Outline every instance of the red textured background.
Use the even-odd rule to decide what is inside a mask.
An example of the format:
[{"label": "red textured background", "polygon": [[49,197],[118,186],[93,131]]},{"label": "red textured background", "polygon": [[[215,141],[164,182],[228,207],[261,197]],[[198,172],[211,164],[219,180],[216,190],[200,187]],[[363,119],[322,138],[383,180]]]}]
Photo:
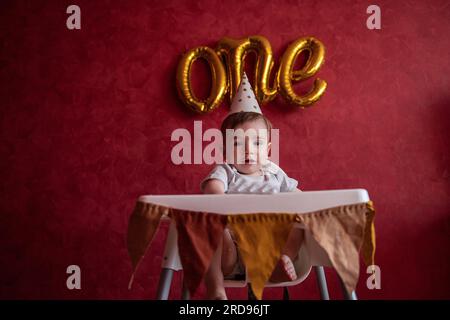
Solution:
[{"label": "red textured background", "polygon": [[[175,71],[180,55],[188,49],[203,45],[213,46],[224,36],[239,38],[257,34],[265,36],[271,43],[277,64],[288,43],[302,36],[315,36],[326,46],[326,61],[318,75],[329,83],[322,99],[313,108],[298,110],[278,99],[262,110],[281,131],[281,165],[289,175],[300,180],[302,190],[366,188],[376,205],[377,263],[381,268],[382,290],[366,290],[364,267],[357,291],[362,299],[450,298],[450,150],[449,146],[450,104],[449,88],[450,58],[449,28],[450,8],[447,1],[375,1],[382,9],[382,30],[372,31],[366,28],[366,8],[372,1],[107,1],[3,1],[0,5],[0,240],[0,298],[60,298],[67,299],[154,298],[166,228],[161,229],[138,274],[132,291],[127,290],[130,267],[125,244],[125,234],[129,215],[139,195],[198,193],[200,181],[210,168],[206,166],[175,166],[170,162],[171,132],[183,126],[192,131],[194,120],[204,120],[204,128],[217,127],[227,112],[227,105],[206,116],[195,115],[186,109],[175,94]],[[74,2],[81,7],[82,30],[72,32],[66,28],[66,7]],[[314,277],[310,277],[291,292],[295,299],[317,299],[318,293]],[[69,291],[66,287],[66,267],[75,263],[82,268],[82,290]],[[342,298],[333,272],[328,272],[332,298]],[[196,86],[208,86],[203,68],[196,68]],[[265,298],[282,298],[280,288],[265,291]],[[177,274],[171,298],[179,297],[181,276]],[[245,290],[229,290],[231,298],[245,298]]]}]

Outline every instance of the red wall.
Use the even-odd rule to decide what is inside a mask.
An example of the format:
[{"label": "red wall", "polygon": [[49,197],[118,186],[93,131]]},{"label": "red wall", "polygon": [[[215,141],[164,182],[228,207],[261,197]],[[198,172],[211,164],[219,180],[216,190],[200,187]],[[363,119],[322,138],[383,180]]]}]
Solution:
[{"label": "red wall", "polygon": [[[382,30],[371,31],[366,28],[366,9],[373,1],[282,1],[98,1],[76,0],[81,9],[82,30],[70,32],[66,27],[66,7],[73,2],[55,1],[2,1],[0,13],[0,82],[0,180],[1,298],[60,298],[67,299],[154,298],[166,227],[161,229],[138,274],[132,291],[126,290],[131,267],[124,242],[128,219],[138,195],[198,193],[200,181],[210,168],[206,166],[175,166],[170,162],[171,132],[180,127],[193,129],[193,120],[204,120],[204,128],[217,127],[227,112],[227,105],[205,116],[190,113],[176,96],[175,71],[180,55],[188,49],[203,45],[213,46],[224,36],[239,38],[260,34],[270,40],[277,64],[288,43],[302,36],[314,36],[326,45],[326,61],[318,75],[329,83],[322,99],[311,108],[299,111],[279,99],[262,110],[280,130],[282,168],[300,181],[302,190],[366,188],[376,205],[377,263],[381,268],[381,290],[367,290],[364,267],[357,291],[362,299],[450,298],[450,150],[448,146],[450,117],[449,74],[449,9],[447,1],[376,1],[382,11]],[[69,291],[66,287],[66,267],[72,264],[80,265],[82,272],[82,290]],[[314,299],[319,297],[313,276],[292,291],[293,297]],[[332,297],[341,298],[335,274],[328,272]],[[266,290],[265,298],[282,298],[281,289]],[[208,86],[201,68],[197,68],[196,84]],[[231,298],[245,298],[245,290],[230,290]],[[180,278],[177,274],[172,297],[179,297]]]}]

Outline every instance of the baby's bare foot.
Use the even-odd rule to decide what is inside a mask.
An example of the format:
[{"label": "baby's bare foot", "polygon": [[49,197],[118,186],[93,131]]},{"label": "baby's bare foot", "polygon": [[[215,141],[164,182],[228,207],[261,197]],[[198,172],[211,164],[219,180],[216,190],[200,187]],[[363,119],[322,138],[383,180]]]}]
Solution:
[{"label": "baby's bare foot", "polygon": [[228,300],[227,297],[227,296],[224,290],[216,290],[218,291],[208,292],[207,291],[206,298],[209,300]]},{"label": "baby's bare foot", "polygon": [[281,282],[285,282],[292,281],[297,279],[297,276],[296,271],[291,259],[286,255],[282,255],[275,268],[269,280],[269,281],[274,283]]}]

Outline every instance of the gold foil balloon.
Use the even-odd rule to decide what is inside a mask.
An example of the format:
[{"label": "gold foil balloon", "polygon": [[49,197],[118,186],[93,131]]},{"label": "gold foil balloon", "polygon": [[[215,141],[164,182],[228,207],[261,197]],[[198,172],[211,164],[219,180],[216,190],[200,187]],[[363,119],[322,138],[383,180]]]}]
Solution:
[{"label": "gold foil balloon", "polygon": [[[305,37],[294,41],[287,49],[283,55],[278,74],[279,93],[288,101],[302,107],[311,105],[321,97],[327,87],[327,83],[323,80],[319,79],[315,79],[312,89],[307,94],[300,96],[295,93],[292,86],[292,82],[300,81],[308,78],[314,75],[320,68],[324,61],[325,49],[322,43],[318,40],[312,37]],[[307,50],[309,54],[308,59],[303,67],[299,70],[294,70],[295,61],[300,53],[305,50]]]},{"label": "gold foil balloon", "polygon": [[216,49],[217,53],[226,62],[227,68],[227,83],[229,90],[229,97],[231,101],[235,94],[241,81],[241,77],[244,71],[245,58],[249,52],[255,52],[257,56],[256,70],[254,76],[255,81],[254,88],[255,94],[259,102],[263,104],[275,98],[277,91],[277,85],[275,82],[272,88],[269,84],[270,74],[274,64],[272,50],[269,42],[265,37],[259,36],[252,36],[248,38],[237,40],[226,37],[220,40]]},{"label": "gold foil balloon", "polygon": [[[273,85],[269,84],[271,74],[274,64],[272,50],[269,42],[264,36],[252,36],[247,38],[238,40],[225,37],[220,40],[215,50],[205,46],[195,48],[186,53],[178,64],[177,75],[177,89],[182,100],[193,110],[200,113],[208,113],[218,107],[226,93],[229,89],[229,97],[231,102],[237,90],[244,72],[245,60],[248,53],[255,52],[257,56],[256,68],[254,75],[255,82],[253,85],[256,97],[261,105],[273,100],[279,92],[287,101],[303,108],[316,102],[323,94],[328,84],[324,80],[316,79],[310,91],[304,95],[297,95],[294,90],[292,84],[309,78],[319,70],[324,61],[325,49],[320,41],[312,37],[304,37],[293,42],[287,49],[283,55]],[[212,87],[209,97],[205,100],[197,99],[191,87],[190,77],[192,64],[199,58],[205,59],[208,63],[212,73]],[[308,58],[304,66],[298,70],[294,70],[296,60],[303,51],[308,51]]]},{"label": "gold foil balloon", "polygon": [[[225,95],[227,87],[225,70],[216,52],[208,47],[205,46],[192,49],[183,56],[178,65],[176,79],[178,92],[183,102],[193,110],[200,113],[207,113],[218,107],[222,101]],[[200,100],[196,98],[191,86],[190,76],[193,63],[200,58],[205,59],[208,63],[211,71],[212,79],[211,92],[206,100]]]}]

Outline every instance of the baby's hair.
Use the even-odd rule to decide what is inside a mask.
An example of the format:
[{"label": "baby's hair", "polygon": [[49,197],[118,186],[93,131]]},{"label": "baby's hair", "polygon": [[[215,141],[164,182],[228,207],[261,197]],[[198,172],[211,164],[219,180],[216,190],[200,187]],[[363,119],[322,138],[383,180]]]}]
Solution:
[{"label": "baby's hair", "polygon": [[270,142],[270,134],[272,127],[271,122],[263,115],[259,113],[255,112],[236,112],[238,113],[233,113],[226,117],[221,126],[221,130],[223,137],[226,137],[226,129],[234,129],[238,126],[246,122],[255,121],[261,119],[264,121],[268,132]]}]

